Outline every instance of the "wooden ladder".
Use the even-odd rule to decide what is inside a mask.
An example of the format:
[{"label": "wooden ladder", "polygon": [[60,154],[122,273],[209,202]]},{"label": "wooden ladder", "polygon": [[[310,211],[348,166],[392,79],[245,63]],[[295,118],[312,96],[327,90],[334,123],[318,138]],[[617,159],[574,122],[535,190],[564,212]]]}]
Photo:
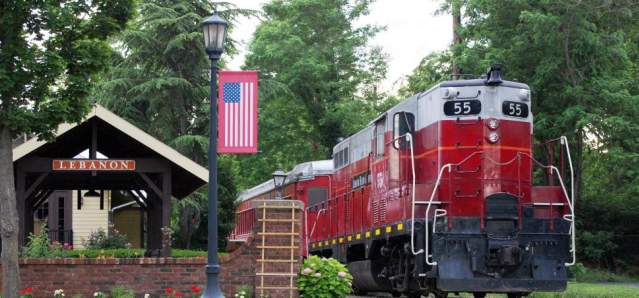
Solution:
[{"label": "wooden ladder", "polygon": [[[273,204],[273,201],[265,201],[257,206],[257,210],[261,211],[258,220],[261,224],[261,230],[257,236],[261,236],[261,245],[257,245],[260,255],[257,260],[258,266],[256,274],[259,278],[259,283],[256,287],[260,295],[256,297],[270,297],[265,295],[265,290],[289,290],[289,297],[294,297],[297,290],[295,282],[295,278],[298,274],[295,265],[299,260],[296,256],[296,250],[299,254],[299,246],[295,245],[296,236],[298,239],[300,235],[296,228],[296,212],[297,206],[294,204]],[[286,209],[290,210],[290,218],[268,218],[267,209]],[[269,231],[267,228],[268,223],[281,224],[290,223],[290,227],[289,231]],[[289,258],[281,256],[274,258],[267,255],[268,250],[289,250]],[[266,263],[277,264],[284,264],[288,263],[287,270],[283,271],[273,270],[266,271]],[[287,245],[267,245],[267,239],[274,239],[286,239],[290,241]],[[288,279],[288,286],[284,286],[280,283],[272,284],[268,283],[278,277]],[[275,267],[284,268],[284,266],[279,267]]]}]

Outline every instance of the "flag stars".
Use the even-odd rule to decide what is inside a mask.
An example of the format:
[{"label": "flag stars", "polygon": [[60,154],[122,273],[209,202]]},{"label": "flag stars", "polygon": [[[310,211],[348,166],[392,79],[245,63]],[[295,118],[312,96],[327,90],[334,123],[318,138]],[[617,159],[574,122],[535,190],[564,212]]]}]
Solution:
[{"label": "flag stars", "polygon": [[240,83],[234,82],[230,83],[224,83],[223,98],[225,103],[239,103],[240,101]]}]

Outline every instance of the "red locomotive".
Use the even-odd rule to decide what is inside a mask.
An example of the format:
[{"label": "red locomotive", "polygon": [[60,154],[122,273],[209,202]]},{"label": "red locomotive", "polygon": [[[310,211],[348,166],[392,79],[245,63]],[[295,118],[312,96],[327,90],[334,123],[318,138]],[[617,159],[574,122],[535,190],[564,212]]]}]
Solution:
[{"label": "red locomotive", "polygon": [[[530,90],[526,84],[501,80],[500,67],[496,64],[483,78],[442,82],[429,90],[409,98],[377,117],[364,129],[337,144],[333,150],[333,168],[302,182],[294,179],[287,182],[284,193],[304,202],[307,207],[306,228],[303,243],[309,243],[308,253],[335,258],[346,264],[354,277],[353,285],[360,292],[383,291],[415,297],[429,293],[443,298],[450,292],[470,292],[481,298],[488,293],[507,293],[509,297],[520,297],[534,291],[560,291],[566,289],[567,267],[575,263],[575,237],[572,167],[566,137],[559,138],[548,154],[545,164],[533,158],[533,133]],[[296,189],[312,187],[327,188],[327,195],[311,197]],[[552,161],[559,154],[562,167],[553,166]],[[258,199],[263,192],[255,191],[249,198]],[[564,163],[569,165],[569,174],[565,176]],[[537,186],[539,180],[544,180],[547,186]]]}]

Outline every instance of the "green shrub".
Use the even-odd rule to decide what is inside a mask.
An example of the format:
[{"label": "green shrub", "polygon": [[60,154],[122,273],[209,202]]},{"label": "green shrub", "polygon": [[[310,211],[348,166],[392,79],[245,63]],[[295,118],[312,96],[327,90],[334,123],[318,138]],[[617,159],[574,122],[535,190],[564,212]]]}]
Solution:
[{"label": "green shrub", "polygon": [[89,236],[88,240],[84,241],[83,245],[89,249],[108,249],[129,248],[131,245],[124,234],[120,234],[117,230],[113,228],[111,233],[106,233],[101,227],[96,231],[92,232]]},{"label": "green shrub", "polygon": [[29,234],[28,239],[27,245],[23,248],[22,253],[22,257],[31,258],[50,258],[65,257],[66,252],[70,251],[70,247],[64,246],[57,242],[51,243],[48,237],[48,232],[46,226],[43,226],[38,235],[31,233]]},{"label": "green shrub", "polygon": [[78,249],[65,252],[65,257],[70,258],[139,258],[144,256],[145,249],[122,248],[118,249]]},{"label": "green shrub", "polygon": [[311,256],[304,261],[298,281],[298,286],[301,296],[307,298],[339,298],[344,297],[352,292],[352,277],[348,272],[346,267],[335,259],[328,259],[315,256]]},{"label": "green shrub", "polygon": [[110,297],[115,298],[134,298],[135,296],[134,292],[133,291],[129,289],[125,289],[124,287],[116,287],[110,290]]},{"label": "green shrub", "polygon": [[248,298],[253,297],[252,291],[252,287],[248,286],[244,285],[246,286],[242,286],[238,287],[236,292],[234,296],[236,298]]},{"label": "green shrub", "polygon": [[206,257],[207,255],[207,251],[195,250],[176,249],[172,249],[171,252],[172,257],[180,258],[197,257]]}]

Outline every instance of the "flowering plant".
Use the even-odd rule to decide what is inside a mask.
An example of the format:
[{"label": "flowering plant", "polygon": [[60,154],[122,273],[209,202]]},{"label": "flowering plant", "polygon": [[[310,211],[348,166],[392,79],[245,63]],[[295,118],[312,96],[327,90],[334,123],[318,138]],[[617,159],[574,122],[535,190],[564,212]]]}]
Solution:
[{"label": "flowering plant", "polygon": [[95,292],[93,295],[94,297],[99,298],[106,298],[105,294],[101,292]]},{"label": "flowering plant", "polygon": [[32,298],[33,296],[33,288],[29,287],[29,288],[24,289],[20,291],[19,292],[20,298]]},{"label": "flowering plant", "polygon": [[236,298],[248,298],[252,297],[252,292],[250,287],[246,286],[242,286],[238,288],[237,291],[234,296]]},{"label": "flowering plant", "polygon": [[54,297],[57,298],[61,298],[65,297],[65,295],[63,289],[58,289],[54,291]]},{"label": "flowering plant", "polygon": [[340,298],[345,297],[352,292],[352,277],[348,272],[346,267],[338,261],[334,259],[321,258],[317,256],[310,256],[304,262],[298,280],[298,286],[301,296],[306,298],[333,297]]}]

